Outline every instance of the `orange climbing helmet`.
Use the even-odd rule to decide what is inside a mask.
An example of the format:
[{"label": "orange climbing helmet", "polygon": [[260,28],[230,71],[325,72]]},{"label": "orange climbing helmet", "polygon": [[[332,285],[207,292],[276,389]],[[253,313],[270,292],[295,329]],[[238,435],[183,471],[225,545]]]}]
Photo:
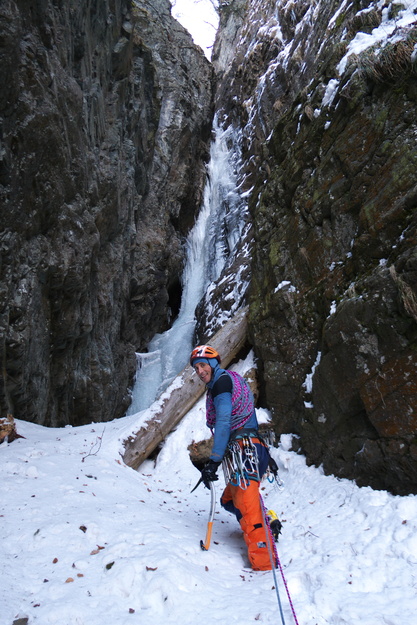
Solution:
[{"label": "orange climbing helmet", "polygon": [[216,359],[219,365],[221,361],[220,356],[214,348],[209,345],[201,345],[194,348],[191,353],[190,358],[190,365],[193,366],[194,361],[198,359],[206,359],[210,362],[210,359]]}]

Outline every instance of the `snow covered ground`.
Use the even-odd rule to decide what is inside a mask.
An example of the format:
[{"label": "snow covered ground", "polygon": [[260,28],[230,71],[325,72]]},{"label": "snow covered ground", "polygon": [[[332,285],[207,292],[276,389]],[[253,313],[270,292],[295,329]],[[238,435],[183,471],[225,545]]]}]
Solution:
[{"label": "snow covered ground", "polygon": [[[29,625],[156,625],[209,623],[281,623],[273,572],[252,572],[248,565],[242,536],[236,520],[217,505],[210,550],[202,552],[199,541],[205,538],[210,500],[209,491],[202,486],[190,494],[200,475],[188,459],[187,444],[207,436],[202,399],[168,438],[156,461],[146,461],[137,473],[122,463],[120,440],[132,429],[138,414],[106,424],[50,429],[19,421],[18,432],[25,437],[0,446],[2,468],[0,518],[2,533],[0,564],[1,607],[0,625],[11,625],[15,620],[28,618]],[[417,621],[417,496],[399,497],[324,475],[320,469],[306,466],[304,458],[288,450],[292,436],[286,435],[272,452],[279,465],[283,489],[265,481],[262,492],[266,505],[280,515],[284,528],[277,548],[299,625],[410,625]],[[279,571],[275,572],[286,625],[295,623]],[[218,500],[223,483],[222,476],[216,487]],[[259,410],[260,420],[268,420],[267,412]]]}]

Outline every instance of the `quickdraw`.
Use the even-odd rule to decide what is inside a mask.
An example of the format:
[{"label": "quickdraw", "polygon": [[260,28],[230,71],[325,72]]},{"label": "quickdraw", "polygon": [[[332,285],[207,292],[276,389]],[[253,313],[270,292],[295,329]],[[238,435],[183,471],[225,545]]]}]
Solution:
[{"label": "quickdraw", "polygon": [[239,487],[243,490],[247,489],[251,480],[260,481],[259,474],[258,456],[256,447],[250,437],[245,436],[229,443],[227,451],[223,461],[222,466],[226,482]]}]

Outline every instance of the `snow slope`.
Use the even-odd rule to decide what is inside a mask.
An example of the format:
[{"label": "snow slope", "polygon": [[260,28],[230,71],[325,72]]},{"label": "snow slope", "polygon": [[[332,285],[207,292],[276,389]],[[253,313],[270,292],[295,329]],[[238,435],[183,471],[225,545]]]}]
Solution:
[{"label": "snow slope", "polygon": [[[273,572],[252,572],[248,566],[243,540],[236,520],[217,505],[210,551],[202,552],[199,542],[205,538],[210,500],[209,491],[202,486],[190,494],[200,475],[188,459],[187,444],[207,436],[204,420],[204,404],[202,399],[168,438],[156,461],[146,461],[137,473],[122,464],[120,438],[131,429],[138,414],[106,424],[50,429],[19,421],[17,430],[25,437],[0,446],[2,472],[0,518],[2,533],[0,564],[1,609],[0,625],[11,625],[18,617],[40,625],[145,625],[194,624],[197,618],[209,623],[281,623]],[[320,469],[306,466],[304,458],[290,451],[291,436],[286,435],[272,452],[279,465],[283,489],[265,481],[262,492],[267,506],[276,510],[285,526],[277,547],[299,625],[409,625],[415,622],[417,610],[417,496],[399,497],[324,475]],[[285,623],[295,623],[279,571],[276,572]],[[267,412],[259,410],[260,420],[268,420]],[[216,488],[218,500],[223,482],[222,477]]]}]

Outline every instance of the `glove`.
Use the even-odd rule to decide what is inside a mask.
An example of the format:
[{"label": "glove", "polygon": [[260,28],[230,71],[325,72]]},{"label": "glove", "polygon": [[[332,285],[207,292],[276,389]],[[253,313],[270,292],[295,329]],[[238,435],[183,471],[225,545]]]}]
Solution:
[{"label": "glove", "polygon": [[278,466],[275,460],[270,456],[269,458],[269,462],[268,467],[272,474],[274,475],[275,479],[277,479],[278,471]]},{"label": "glove", "polygon": [[277,520],[273,520],[270,524],[272,534],[275,542],[278,542],[282,527],[282,524],[279,519],[275,519]]},{"label": "glove", "polygon": [[210,482],[215,481],[219,479],[216,473],[218,468],[221,463],[213,461],[214,460],[209,460],[205,465],[201,471],[202,477],[203,482],[206,488],[210,488]]},{"label": "glove", "polygon": [[273,510],[268,510],[267,512],[267,516],[269,521],[271,532],[275,542],[278,542],[279,538],[279,534],[281,533],[282,528],[282,524],[276,514]]}]

